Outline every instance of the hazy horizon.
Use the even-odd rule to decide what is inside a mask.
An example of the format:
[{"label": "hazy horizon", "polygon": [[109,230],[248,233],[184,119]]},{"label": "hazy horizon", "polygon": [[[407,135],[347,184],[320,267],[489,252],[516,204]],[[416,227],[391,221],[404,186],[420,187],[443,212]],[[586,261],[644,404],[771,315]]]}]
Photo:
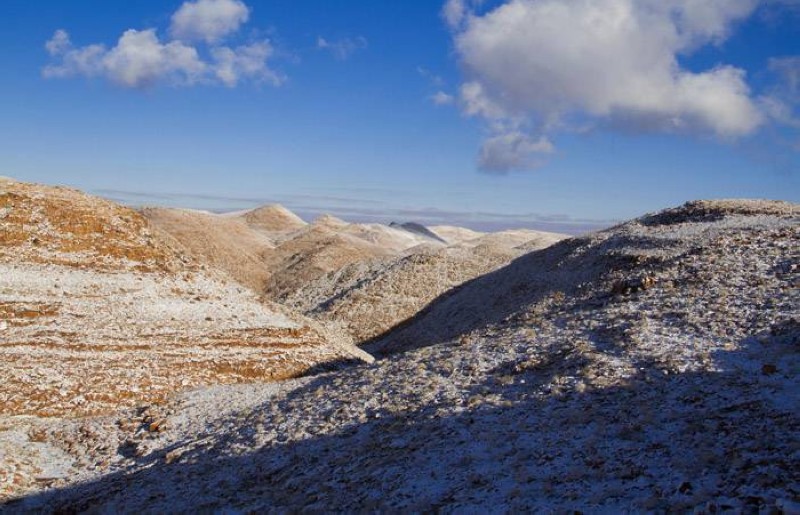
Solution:
[{"label": "hazy horizon", "polygon": [[572,218],[568,215],[547,215],[532,213],[506,214],[476,211],[472,212],[442,211],[434,207],[413,209],[342,197],[304,195],[236,197],[174,193],[152,193],[115,190],[94,190],[89,193],[135,208],[159,207],[200,210],[220,214],[252,209],[275,204],[284,206],[309,223],[323,215],[333,215],[348,222],[367,223],[417,222],[426,225],[450,225],[488,232],[512,229],[532,229],[577,235],[609,227],[621,220],[597,220]]}]

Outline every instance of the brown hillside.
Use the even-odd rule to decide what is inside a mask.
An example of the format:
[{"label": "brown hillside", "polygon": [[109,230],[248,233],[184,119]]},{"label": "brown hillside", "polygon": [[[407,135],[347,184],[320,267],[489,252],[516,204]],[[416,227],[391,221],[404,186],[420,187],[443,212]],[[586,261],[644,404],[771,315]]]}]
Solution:
[{"label": "brown hillside", "polygon": [[391,255],[390,250],[348,234],[343,234],[322,226],[311,226],[295,237],[284,242],[265,258],[265,265],[271,275],[266,282],[264,292],[270,298],[281,300],[308,283],[352,263],[369,261]]},{"label": "brown hillside", "polygon": [[86,196],[74,190],[58,187],[47,187],[6,180],[0,182],[0,257],[5,263],[10,261],[63,265],[72,267],[111,270],[166,271],[188,266],[187,261],[154,235],[146,221],[134,211],[101,199]]},{"label": "brown hillside", "polygon": [[148,208],[141,211],[159,230],[177,240],[198,260],[225,272],[260,295],[280,299],[318,277],[355,262],[363,262],[398,254],[426,242],[425,238],[379,224],[350,224],[329,215],[322,216],[309,226],[291,212],[280,206],[267,206],[243,213],[217,214],[181,209]]},{"label": "brown hillside", "polygon": [[180,209],[154,208],[147,208],[140,211],[158,229],[176,239],[196,258],[226,272],[240,283],[257,292],[261,291],[270,272],[263,264],[264,256],[275,247],[273,240],[265,233],[251,227],[242,217],[226,217],[204,212]]},{"label": "brown hillside", "polygon": [[282,206],[276,204],[262,207],[243,213],[240,217],[252,228],[268,232],[284,232],[297,230],[307,225],[305,221],[289,210]]},{"label": "brown hillside", "polygon": [[[337,324],[359,342],[364,342],[385,332],[415,314],[438,296],[467,281],[503,266],[523,252],[513,247],[525,238],[518,233],[509,238],[501,234],[478,237],[471,246],[442,247],[437,244],[419,247],[409,254],[391,259],[375,261],[371,263],[356,262],[301,285],[284,299],[287,305],[318,320]],[[542,248],[564,238],[561,234],[526,232],[532,247]]]},{"label": "brown hillside", "polygon": [[137,212],[71,189],[0,181],[0,361],[0,415],[82,416],[158,400],[178,390],[204,385],[281,379],[293,376],[321,363],[362,354],[330,337],[315,323],[277,306],[260,304],[252,294],[183,255],[176,244],[161,238]]}]

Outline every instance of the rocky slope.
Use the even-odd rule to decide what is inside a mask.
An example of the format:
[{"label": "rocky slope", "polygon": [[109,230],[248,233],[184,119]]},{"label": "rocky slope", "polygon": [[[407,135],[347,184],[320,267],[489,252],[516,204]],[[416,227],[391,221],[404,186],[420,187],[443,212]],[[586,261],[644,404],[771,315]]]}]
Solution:
[{"label": "rocky slope", "polygon": [[432,242],[429,238],[379,224],[351,224],[330,216],[322,216],[312,224],[307,224],[285,207],[274,205],[243,212],[224,214],[215,214],[182,209],[146,208],[141,213],[162,232],[176,239],[197,259],[221,270],[259,294],[271,299],[281,300],[308,282],[353,263],[366,263],[398,255],[416,246]]},{"label": "rocky slope", "polygon": [[[56,489],[6,504],[6,510],[119,511],[364,511],[662,511],[794,513],[800,499],[800,273],[800,207],[787,203],[730,201],[692,203],[532,253],[439,299],[406,327],[381,341],[380,349],[394,354],[379,362],[269,386],[232,386],[192,392],[150,408],[115,416],[38,428],[34,434],[40,446],[63,457],[67,473],[43,483]],[[148,420],[164,418],[163,431],[148,431]]]},{"label": "rocky slope", "polygon": [[[0,361],[0,417],[82,417],[161,400],[177,391],[198,386],[283,379],[295,376],[323,363],[367,356],[310,320],[275,305],[259,303],[252,293],[188,258],[176,243],[158,236],[137,212],[70,190],[2,180],[0,184]],[[0,496],[13,474],[5,455],[0,466]],[[7,435],[0,428],[0,454],[20,455],[3,444]]]},{"label": "rocky slope", "polygon": [[[276,247],[273,235],[254,227],[242,216],[220,216],[212,213],[182,209],[158,208],[146,208],[141,210],[142,215],[160,231],[176,239],[195,258],[229,274],[233,279],[255,291],[260,291],[270,272],[263,266],[264,255]],[[272,227],[278,225],[273,222]]]},{"label": "rocky slope", "polygon": [[[636,220],[608,230],[556,244],[545,252],[527,254],[499,272],[482,277],[435,303],[404,328],[369,346],[370,350],[379,353],[403,351],[432,344],[468,333],[473,329],[504,320],[520,311],[520,307],[541,303],[549,296],[584,299],[583,290],[602,280],[606,289],[624,288],[627,281],[633,289],[658,283],[661,289],[673,287],[677,276],[684,274],[689,262],[699,260],[694,254],[701,253],[707,259],[721,258],[727,252],[744,252],[753,237],[760,236],[758,243],[763,243],[767,236],[760,234],[759,220],[769,216],[790,218],[796,215],[796,205],[755,201],[701,201]],[[736,224],[753,225],[747,231],[739,229]],[[732,238],[727,234],[743,233]]]},{"label": "rocky slope", "polygon": [[264,265],[271,273],[264,286],[264,292],[269,298],[282,301],[286,297],[309,282],[313,281],[326,274],[353,263],[366,262],[390,256],[390,251],[378,245],[327,227],[314,225],[282,244],[272,253],[265,257]]},{"label": "rocky slope", "polygon": [[341,330],[359,343],[377,336],[416,313],[437,296],[465,281],[500,267],[521,254],[520,244],[528,251],[544,247],[563,239],[564,235],[528,230],[514,230],[488,234],[452,227],[440,227],[449,240],[417,224],[395,225],[349,223],[327,214],[308,225],[282,206],[268,206],[250,211],[220,215],[182,209],[146,208],[141,212],[163,232],[176,238],[197,258],[223,271],[252,290]]},{"label": "rocky slope", "polygon": [[313,318],[334,325],[353,337],[355,342],[366,342],[381,335],[415,314],[438,296],[467,281],[501,267],[524,252],[515,246],[524,242],[529,250],[546,247],[566,236],[532,231],[515,231],[477,237],[455,246],[423,245],[404,255],[391,259],[355,262],[297,287],[282,299],[284,304]]}]

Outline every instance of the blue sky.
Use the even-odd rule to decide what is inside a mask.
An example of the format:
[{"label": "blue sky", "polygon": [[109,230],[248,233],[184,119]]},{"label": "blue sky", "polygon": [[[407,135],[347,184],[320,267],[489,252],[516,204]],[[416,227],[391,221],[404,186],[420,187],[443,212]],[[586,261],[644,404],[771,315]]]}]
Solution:
[{"label": "blue sky", "polygon": [[[764,197],[800,202],[800,1],[720,0],[698,12],[690,0],[595,0],[432,1],[223,0],[108,2],[104,1],[4,0],[0,9],[0,173],[23,180],[70,185],[135,204],[164,204],[225,210],[279,201],[308,218],[326,210],[350,219],[444,222],[483,228],[529,226],[574,230],[630,217],[697,198]],[[157,48],[159,61],[137,62],[141,55],[116,52],[125,49]],[[560,1],[563,16],[545,9]],[[88,45],[105,45],[92,54]]]}]

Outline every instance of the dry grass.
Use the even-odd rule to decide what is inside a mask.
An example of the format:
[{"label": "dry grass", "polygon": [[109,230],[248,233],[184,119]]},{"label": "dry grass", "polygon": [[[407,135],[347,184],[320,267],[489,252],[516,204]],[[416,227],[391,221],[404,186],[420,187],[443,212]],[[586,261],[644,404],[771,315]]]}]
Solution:
[{"label": "dry grass", "polygon": [[60,307],[56,304],[42,303],[0,302],[0,319],[4,320],[10,325],[27,325],[37,323],[38,319],[44,317],[52,317],[57,315]]}]

